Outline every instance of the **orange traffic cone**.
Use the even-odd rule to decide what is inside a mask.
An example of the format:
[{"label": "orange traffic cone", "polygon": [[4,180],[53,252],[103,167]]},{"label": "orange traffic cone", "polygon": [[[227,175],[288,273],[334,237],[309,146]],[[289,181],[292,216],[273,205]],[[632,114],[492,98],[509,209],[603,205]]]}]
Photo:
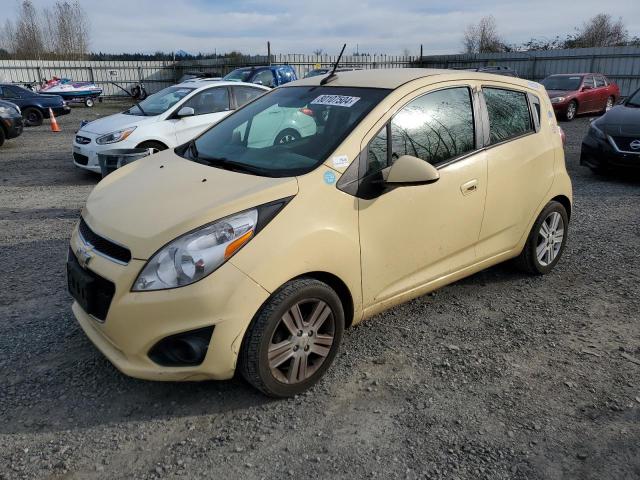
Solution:
[{"label": "orange traffic cone", "polygon": [[49,108],[50,121],[51,125],[51,131],[54,132],[61,132],[61,129],[58,124],[53,112],[51,108]]}]

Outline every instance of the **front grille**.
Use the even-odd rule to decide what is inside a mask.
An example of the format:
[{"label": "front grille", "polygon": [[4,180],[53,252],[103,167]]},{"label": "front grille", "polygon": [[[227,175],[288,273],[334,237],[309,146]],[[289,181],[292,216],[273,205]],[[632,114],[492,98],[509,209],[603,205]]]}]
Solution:
[{"label": "front grille", "polygon": [[[640,136],[634,137],[616,136],[612,136],[613,141],[619,150],[622,151],[640,154]],[[633,143],[636,148],[631,147]]]},{"label": "front grille", "polygon": [[91,139],[86,137],[77,135],[75,138],[76,143],[84,145],[89,144],[91,141]]},{"label": "front grille", "polygon": [[81,267],[74,252],[70,248],[67,263],[67,276],[68,290],[74,298],[87,313],[102,321],[106,319],[115,291],[115,285],[110,281],[98,275],[92,271]]},{"label": "front grille", "polygon": [[74,151],[73,156],[75,162],[81,165],[87,165],[88,163],[89,158],[86,156],[75,152]]},{"label": "front grille", "polygon": [[128,249],[100,236],[93,232],[83,219],[80,220],[79,231],[85,242],[93,246],[96,252],[100,253],[115,260],[127,264],[131,259],[131,253]]}]

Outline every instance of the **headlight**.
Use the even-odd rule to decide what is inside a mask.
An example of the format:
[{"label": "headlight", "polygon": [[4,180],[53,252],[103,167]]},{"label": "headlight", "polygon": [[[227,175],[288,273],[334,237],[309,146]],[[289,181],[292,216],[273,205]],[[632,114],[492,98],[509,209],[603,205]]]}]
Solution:
[{"label": "headlight", "polygon": [[565,99],[565,97],[555,97],[551,99],[551,103],[555,104],[556,103],[560,103],[564,101]]},{"label": "headlight", "polygon": [[101,145],[108,144],[116,143],[124,140],[130,136],[132,132],[137,128],[135,126],[130,128],[110,133],[97,138],[96,143]]},{"label": "headlight", "polygon": [[18,107],[15,108],[11,107],[4,107],[0,106],[0,114],[5,115],[20,115],[20,111]]},{"label": "headlight", "polygon": [[590,126],[589,133],[591,135],[594,137],[604,140],[608,139],[607,138],[604,132],[599,128],[595,125],[595,122],[592,122]]},{"label": "headlight", "polygon": [[154,254],[144,267],[133,285],[132,291],[143,291],[158,290],[179,287],[191,284],[207,276],[223,264],[251,239],[255,233],[258,222],[258,209],[255,208],[235,215],[229,216],[184,235],[171,242]]}]

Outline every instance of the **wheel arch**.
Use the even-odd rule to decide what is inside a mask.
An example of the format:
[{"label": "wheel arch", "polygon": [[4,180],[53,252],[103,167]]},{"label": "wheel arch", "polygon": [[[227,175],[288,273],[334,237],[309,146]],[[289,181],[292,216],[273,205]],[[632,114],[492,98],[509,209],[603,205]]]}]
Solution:
[{"label": "wheel arch", "polygon": [[345,317],[345,329],[350,327],[353,323],[354,319],[354,303],[352,295],[348,287],[344,281],[337,276],[331,273],[322,271],[314,271],[299,275],[290,280],[295,280],[301,278],[313,278],[329,285],[337,294],[343,306]]},{"label": "wheel arch", "polygon": [[549,201],[556,201],[564,206],[564,207],[567,212],[567,216],[571,219],[571,211],[572,207],[570,199],[567,196],[563,195],[558,195],[554,197]]},{"label": "wheel arch", "polygon": [[141,146],[145,144],[146,143],[155,143],[163,145],[165,149],[169,149],[169,146],[164,142],[160,140],[152,139],[145,139],[144,141],[138,142],[135,148],[145,148]]}]

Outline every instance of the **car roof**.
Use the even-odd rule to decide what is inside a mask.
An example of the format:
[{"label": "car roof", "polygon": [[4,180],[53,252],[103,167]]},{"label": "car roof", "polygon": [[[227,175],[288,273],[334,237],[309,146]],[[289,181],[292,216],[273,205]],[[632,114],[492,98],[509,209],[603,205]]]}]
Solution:
[{"label": "car roof", "polygon": [[[441,69],[406,68],[394,68],[392,69],[374,69],[340,72],[335,79],[325,85],[333,87],[351,87],[396,89],[403,85],[416,80],[440,76],[450,80],[460,79],[471,80],[492,80],[505,82],[507,78],[509,83],[513,83],[526,87],[530,87],[532,82],[513,77],[505,77],[486,72],[476,72],[463,70]],[[325,76],[314,76],[288,83],[278,88],[288,88],[306,85],[319,85]]]}]

